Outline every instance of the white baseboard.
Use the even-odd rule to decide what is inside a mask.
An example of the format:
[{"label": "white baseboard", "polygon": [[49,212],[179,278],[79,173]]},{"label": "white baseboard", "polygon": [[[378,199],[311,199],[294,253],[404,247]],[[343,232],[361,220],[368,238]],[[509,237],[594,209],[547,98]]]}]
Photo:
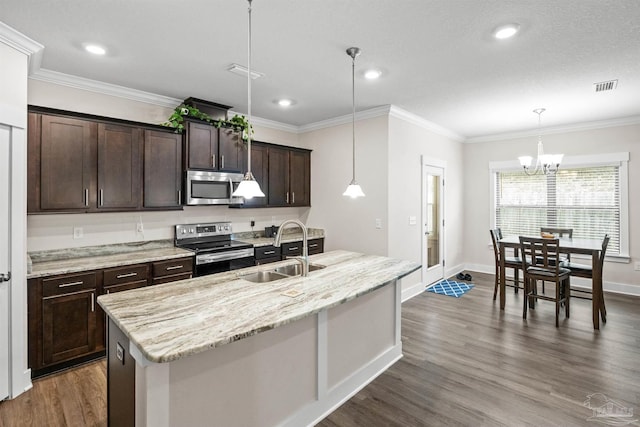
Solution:
[{"label": "white baseboard", "polygon": [[[608,282],[603,282],[603,290],[606,292],[625,295],[640,296],[640,286],[622,283]],[[466,264],[463,270],[479,272],[489,274],[494,274],[494,265],[470,264]],[[571,286],[575,286],[576,288],[591,289],[591,280],[577,277],[571,277]],[[513,277],[509,274],[507,274],[508,277]]]},{"label": "white baseboard", "polygon": [[425,289],[425,285],[421,282],[419,282],[405,289],[403,287],[402,292],[401,299],[402,303],[403,303],[417,295],[421,294]]}]

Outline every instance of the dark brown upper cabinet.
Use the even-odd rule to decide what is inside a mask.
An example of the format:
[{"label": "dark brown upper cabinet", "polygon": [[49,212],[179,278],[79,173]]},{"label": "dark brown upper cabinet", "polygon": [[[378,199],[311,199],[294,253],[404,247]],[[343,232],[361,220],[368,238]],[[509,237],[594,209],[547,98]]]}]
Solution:
[{"label": "dark brown upper cabinet", "polygon": [[[27,213],[126,211],[163,208],[181,208],[180,193],[182,186],[182,136],[160,127],[124,121],[30,106],[28,129],[28,144]],[[145,137],[150,142],[145,145]]]},{"label": "dark brown upper cabinet", "polygon": [[268,206],[310,206],[310,151],[285,147],[269,146],[268,163]]},{"label": "dark brown upper cabinet", "polygon": [[138,209],[141,205],[142,171],[142,129],[133,127],[121,125],[98,123],[98,161],[97,166],[98,192],[97,209]]},{"label": "dark brown upper cabinet", "polygon": [[182,135],[178,134],[150,130],[146,130],[144,134],[144,208],[181,208],[182,170]]},{"label": "dark brown upper cabinet", "polygon": [[189,120],[185,120],[186,127],[185,137],[184,135],[186,159],[185,169],[200,169],[226,171],[240,172],[242,169],[242,161],[243,153],[246,153],[239,132],[228,128],[221,128],[219,129],[208,123],[204,122]]}]

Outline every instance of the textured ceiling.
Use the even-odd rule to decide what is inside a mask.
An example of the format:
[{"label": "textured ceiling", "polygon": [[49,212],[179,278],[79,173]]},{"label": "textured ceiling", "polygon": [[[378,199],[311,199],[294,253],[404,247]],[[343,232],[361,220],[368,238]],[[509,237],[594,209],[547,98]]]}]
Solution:
[{"label": "textured ceiling", "polygon": [[[356,95],[357,111],[391,103],[467,138],[536,129],[537,121],[533,108],[546,107],[542,126],[556,126],[640,116],[640,0],[254,0],[253,5],[253,68],[266,75],[253,83],[253,114],[259,117],[300,126],[351,113],[351,60],[344,51],[351,46],[359,46],[363,51],[356,63]],[[181,99],[192,96],[233,106],[235,111],[246,111],[246,79],[225,71],[231,63],[247,64],[247,2],[242,0],[192,0],[181,2],[162,0],[44,0],[0,0],[0,21],[45,46],[41,68]],[[498,41],[490,37],[494,27],[511,22],[520,23],[521,31],[514,39]],[[109,51],[105,57],[90,56],[81,48],[84,42],[102,43]],[[615,92],[594,93],[593,83],[613,79],[620,80]],[[380,68],[384,76],[376,81],[366,81],[360,74],[369,66]],[[293,98],[297,104],[285,110],[272,102],[279,97]]]}]

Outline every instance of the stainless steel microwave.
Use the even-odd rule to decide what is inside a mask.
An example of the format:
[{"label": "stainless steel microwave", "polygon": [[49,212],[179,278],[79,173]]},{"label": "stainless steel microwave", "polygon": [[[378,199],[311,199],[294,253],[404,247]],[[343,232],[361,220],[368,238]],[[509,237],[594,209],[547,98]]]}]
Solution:
[{"label": "stainless steel microwave", "polygon": [[243,174],[237,173],[191,170],[187,170],[185,186],[186,194],[186,205],[223,205],[240,204],[244,203],[243,197],[232,197],[232,193],[236,190],[243,178]]}]

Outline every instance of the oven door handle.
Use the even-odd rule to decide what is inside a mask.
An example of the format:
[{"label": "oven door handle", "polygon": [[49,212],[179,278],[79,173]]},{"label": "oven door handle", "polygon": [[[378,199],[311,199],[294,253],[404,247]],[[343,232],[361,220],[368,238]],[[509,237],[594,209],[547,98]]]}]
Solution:
[{"label": "oven door handle", "polygon": [[232,179],[230,177],[229,179],[229,184],[230,188],[229,199],[231,200],[233,197],[234,190],[233,185]]},{"label": "oven door handle", "polygon": [[196,265],[210,264],[215,262],[226,261],[250,257],[254,256],[254,248],[247,248],[245,249],[241,249],[216,253],[202,254],[196,256]]}]

